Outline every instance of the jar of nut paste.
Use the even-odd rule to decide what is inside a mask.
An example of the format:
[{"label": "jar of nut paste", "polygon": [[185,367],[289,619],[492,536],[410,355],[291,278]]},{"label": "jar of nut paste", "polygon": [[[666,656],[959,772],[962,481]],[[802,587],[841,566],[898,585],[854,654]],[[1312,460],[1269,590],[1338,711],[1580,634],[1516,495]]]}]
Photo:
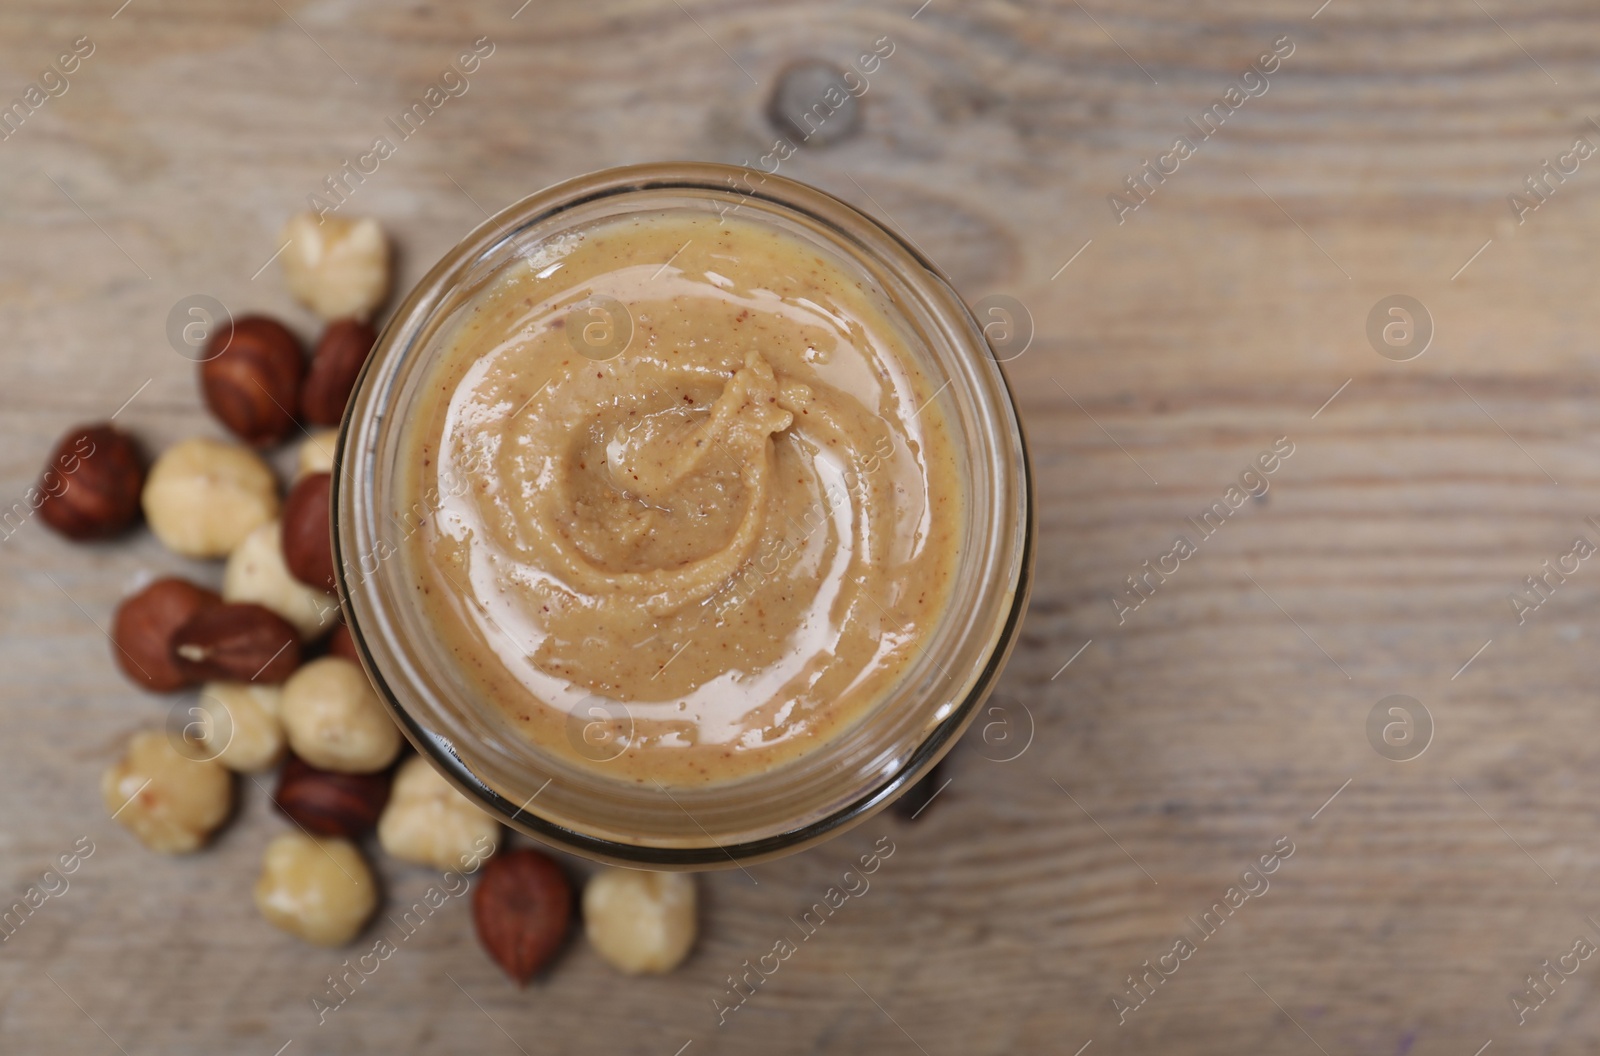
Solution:
[{"label": "jar of nut paste", "polygon": [[818,190],[774,176],[716,164],[668,163],[597,172],[536,193],[484,223],[442,259],[406,298],[374,349],[344,419],[334,480],[335,552],[346,619],[373,682],[418,750],[485,811],[539,840],[598,860],[656,868],[714,868],[787,854],[844,830],[894,799],[948,751],[982,706],[1011,649],[1030,588],[1033,508],[1024,438],[1006,381],[970,312],[935,266],[885,226]]}]

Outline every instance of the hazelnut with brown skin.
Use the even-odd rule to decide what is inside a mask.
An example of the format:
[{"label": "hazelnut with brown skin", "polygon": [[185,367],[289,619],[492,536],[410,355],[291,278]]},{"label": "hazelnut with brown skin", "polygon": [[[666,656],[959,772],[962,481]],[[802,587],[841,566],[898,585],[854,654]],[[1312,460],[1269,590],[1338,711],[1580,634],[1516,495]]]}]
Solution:
[{"label": "hazelnut with brown skin", "polygon": [[331,323],[319,341],[300,393],[300,409],[302,417],[309,423],[328,426],[338,425],[358,376],[376,340],[376,331],[370,323],[353,319],[346,319]]},{"label": "hazelnut with brown skin", "polygon": [[129,435],[107,424],[76,427],[64,436],[51,454],[36,490],[36,507],[45,524],[60,534],[75,541],[94,541],[118,535],[137,521],[140,513],[139,497],[145,481],[145,465],[137,444]]},{"label": "hazelnut with brown skin", "polygon": [[257,448],[270,447],[283,441],[295,427],[294,412],[305,367],[301,346],[295,335],[277,321],[259,315],[242,318],[218,331],[206,347],[206,357],[199,366],[201,389],[207,406],[223,425],[244,441]]},{"label": "hazelnut with brown skin", "polygon": [[174,632],[172,655],[177,670],[192,681],[214,681],[282,683],[299,667],[301,656],[299,636],[294,627],[267,607],[251,603],[225,603],[200,610]]},{"label": "hazelnut with brown skin", "polygon": [[314,472],[302,478],[294,485],[283,507],[281,540],[283,559],[290,573],[303,584],[331,593],[336,590],[331,538],[330,499],[331,474]]},{"label": "hazelnut with brown skin", "polygon": [[221,597],[214,592],[177,577],[166,577],[155,581],[123,601],[115,613],[112,630],[113,656],[125,675],[143,688],[156,692],[174,691],[195,682],[178,667],[172,651],[175,632],[203,609],[221,604]]},{"label": "hazelnut with brown skin", "polygon": [[481,943],[492,958],[518,985],[525,985],[557,952],[569,932],[573,910],[573,891],[564,873],[551,858],[533,849],[517,849],[497,855],[486,862],[473,896],[474,924]]},{"label": "hazelnut with brown skin", "polygon": [[361,660],[351,632],[346,624],[340,623],[334,629],[328,640],[326,651],[327,655],[340,657],[360,666]]},{"label": "hazelnut with brown skin", "polygon": [[389,799],[392,774],[388,771],[366,774],[334,772],[314,767],[292,754],[282,767],[273,800],[277,808],[307,831],[317,836],[339,836],[355,839],[371,831],[377,824]]}]

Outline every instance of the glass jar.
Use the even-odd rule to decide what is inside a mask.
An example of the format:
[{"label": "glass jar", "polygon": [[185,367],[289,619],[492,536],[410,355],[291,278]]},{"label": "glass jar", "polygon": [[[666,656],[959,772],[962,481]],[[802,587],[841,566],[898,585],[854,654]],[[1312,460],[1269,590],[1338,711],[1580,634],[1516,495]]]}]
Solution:
[{"label": "glass jar", "polygon": [[[544,843],[600,861],[654,868],[710,869],[777,857],[837,834],[888,804],[940,760],[979,711],[1013,646],[1032,578],[1033,510],[1027,454],[1012,396],[976,321],[941,273],[907,242],[861,212],[814,188],[752,170],[706,163],[664,163],[601,171],[557,185],[522,200],[481,225],[437,263],[400,305],[371,354],[344,416],[333,483],[334,547],[345,616],[372,683],[418,750],[464,793],[494,817]],[[750,777],[684,789],[647,788],[572,768],[511,726],[493,703],[479,700],[430,631],[399,539],[402,431],[452,320],[501,271],[549,240],[632,214],[679,210],[737,215],[812,240],[854,271],[902,333],[930,379],[947,379],[941,387],[963,491],[961,556],[948,609],[892,692],[849,728],[789,763]]]}]

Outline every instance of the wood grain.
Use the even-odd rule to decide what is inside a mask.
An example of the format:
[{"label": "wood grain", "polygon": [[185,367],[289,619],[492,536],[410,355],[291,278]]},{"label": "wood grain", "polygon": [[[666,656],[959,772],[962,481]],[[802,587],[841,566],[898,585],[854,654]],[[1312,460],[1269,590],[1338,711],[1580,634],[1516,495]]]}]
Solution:
[{"label": "wood grain", "polygon": [[[72,39],[96,43],[70,85],[0,145],[0,494],[20,497],[60,430],[116,411],[153,449],[212,426],[164,329],[170,306],[194,292],[310,326],[266,262],[279,224],[479,36],[497,45],[460,99],[453,99],[356,190],[347,210],[380,218],[400,238],[407,283],[484,216],[547,183],[598,167],[660,158],[757,159],[773,142],[764,107],[779,70],[802,57],[843,63],[885,35],[896,45],[863,98],[862,129],[840,145],[799,151],[782,169],[891,220],[946,267],[970,299],[1003,292],[1028,306],[1038,334],[1009,367],[1038,469],[1040,555],[1034,605],[996,701],[1034,736],[1013,762],[973,737],[952,757],[949,786],[914,825],[887,818],[795,859],[704,879],[706,932],[690,963],[668,979],[620,980],[577,942],[546,981],[515,992],[474,947],[465,904],[453,900],[323,1026],[309,1005],[343,957],[302,948],[258,921],[248,898],[262,845],[278,827],[258,789],[213,851],[181,861],[147,855],[103,815],[96,780],[122,739],[166,710],[120,681],[99,628],[139,576],[191,569],[144,538],[128,546],[72,549],[31,522],[3,543],[0,884],[19,894],[82,835],[97,848],[64,891],[0,947],[0,1051],[312,1053],[964,1053],[1385,1054],[1590,1053],[1600,1040],[1599,961],[1588,960],[1519,1026],[1508,996],[1600,919],[1593,624],[1600,574],[1586,564],[1519,626],[1508,596],[1598,517],[1593,247],[1600,232],[1600,158],[1589,159],[1519,225],[1506,198],[1581,136],[1600,146],[1600,12],[1587,0],[1330,0],[858,3],[599,0],[390,5],[369,0],[155,1],[19,0],[0,9],[0,100],[21,92]],[[1264,499],[1240,510],[1122,624],[1110,598],[1280,436],[1295,443]],[[881,835],[897,847],[880,872],[720,1028],[711,1002]],[[1119,225],[1107,199],[1282,36],[1295,48],[1253,97]],[[1396,292],[1420,298],[1437,326],[1429,351],[1403,364],[1379,357],[1364,336],[1368,310]],[[1420,759],[1392,763],[1367,742],[1367,712],[1394,692],[1422,700],[1437,729]],[[1283,835],[1296,850],[1212,937],[1200,942],[1194,924]],[[1122,1025],[1111,1001],[1182,935],[1198,948]],[[430,876],[385,864],[392,907],[419,898]]]}]

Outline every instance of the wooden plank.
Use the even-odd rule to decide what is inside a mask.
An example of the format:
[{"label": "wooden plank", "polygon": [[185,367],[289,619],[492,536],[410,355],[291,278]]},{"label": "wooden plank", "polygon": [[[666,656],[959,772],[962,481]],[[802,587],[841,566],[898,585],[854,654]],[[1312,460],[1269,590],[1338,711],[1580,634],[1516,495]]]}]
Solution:
[{"label": "wooden plank", "polygon": [[[1589,883],[1599,863],[1590,608],[1600,591],[1587,564],[1520,626],[1507,596],[1600,516],[1593,456],[1599,159],[1587,159],[1519,223],[1506,198],[1581,136],[1599,147],[1600,15],[1584,0],[1449,2],[974,3],[586,2],[497,0],[438,7],[335,2],[234,5],[209,0],[21,3],[0,10],[0,100],[19,93],[69,42],[88,34],[96,52],[0,149],[0,494],[20,497],[59,430],[115,411],[154,448],[213,427],[164,331],[172,304],[200,292],[312,328],[267,267],[279,224],[480,36],[497,45],[463,97],[451,100],[354,192],[348,211],[380,217],[400,240],[406,284],[483,217],[540,186],[596,167],[661,158],[758,159],[776,136],[762,113],[778,74],[793,59],[844,61],[886,36],[896,45],[864,95],[861,132],[835,147],[801,150],[782,169],[891,220],[947,268],[965,294],[1018,297],[1038,328],[1033,347],[1010,365],[1039,471],[1040,556],[1034,606],[997,699],[1036,725],[1026,753],[1003,764],[964,744],[948,767],[952,783],[915,825],[885,818],[799,858],[705,879],[706,932],[690,963],[668,979],[620,980],[578,941],[546,981],[517,993],[476,950],[465,904],[451,902],[323,1026],[309,1005],[344,956],[304,949],[258,921],[248,896],[263,843],[279,828],[258,788],[213,851],[180,862],[147,855],[103,816],[96,781],[124,736],[165,712],[118,679],[99,628],[138,576],[192,568],[152,543],[74,550],[32,523],[0,545],[9,597],[0,612],[0,783],[11,811],[0,829],[0,883],[18,893],[83,835],[96,852],[0,951],[0,1033],[5,1051],[392,1053],[455,1051],[1058,1053],[1416,1052],[1591,1052],[1600,1031],[1587,962],[1519,1027],[1508,996],[1600,919]],[[897,848],[873,882],[720,1027],[711,1001],[881,834]],[[1264,496],[1236,513],[1121,623],[1111,599],[1280,436],[1296,445]],[[1119,223],[1109,199],[1283,37],[1295,46],[1268,81]],[[1372,305],[1392,293],[1420,298],[1437,326],[1430,350],[1408,363],[1379,357],[1363,332]],[[1394,692],[1423,701],[1437,729],[1420,759],[1393,763],[1368,744],[1367,713]],[[1283,835],[1296,850],[1211,938],[1193,924]],[[1111,1000],[1183,935],[1197,951],[1121,1023]],[[428,873],[383,864],[392,906],[421,895]]]}]

